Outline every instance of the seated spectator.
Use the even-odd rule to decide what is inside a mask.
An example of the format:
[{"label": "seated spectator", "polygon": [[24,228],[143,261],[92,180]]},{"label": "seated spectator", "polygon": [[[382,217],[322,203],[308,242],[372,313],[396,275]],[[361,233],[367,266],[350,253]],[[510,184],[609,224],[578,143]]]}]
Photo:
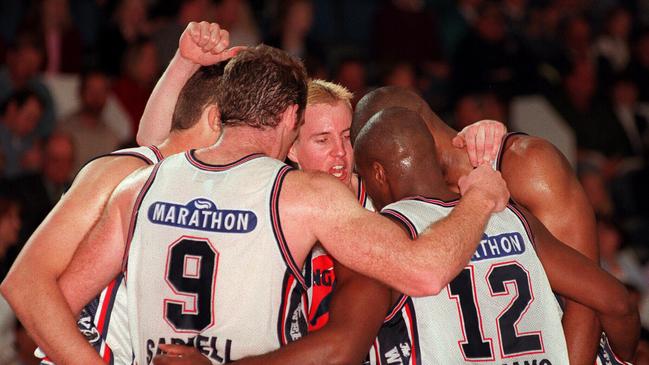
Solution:
[{"label": "seated spectator", "polygon": [[129,47],[136,43],[139,39],[150,35],[150,25],[147,18],[148,4],[147,0],[121,0],[118,4],[111,22],[105,28],[101,30],[97,44],[98,50],[98,61],[101,69],[109,75],[115,77],[119,75],[121,71],[121,63]]},{"label": "seated spectator", "polygon": [[39,139],[36,135],[35,130],[39,120],[43,112],[43,104],[39,97],[33,92],[29,90],[16,92],[8,98],[4,104],[0,107],[0,148],[4,157],[5,164],[4,169],[4,176],[11,178],[26,172],[30,167],[34,168],[33,155],[35,150],[38,146]]},{"label": "seated spectator", "polygon": [[110,81],[106,75],[98,71],[93,71],[82,75],[79,90],[81,104],[78,110],[59,121],[59,129],[71,136],[75,147],[75,154],[74,173],[78,172],[86,162],[99,155],[108,153],[116,149],[120,142],[119,138],[107,125],[102,116],[110,90]]},{"label": "seated spectator", "polygon": [[150,40],[142,39],[130,46],[126,53],[123,62],[123,70],[121,75],[113,84],[113,92],[131,118],[131,127],[133,137],[137,134],[139,122],[147,102],[159,75],[159,67],[156,50],[154,45]]},{"label": "seated spectator", "polygon": [[43,107],[43,111],[38,122],[36,132],[39,137],[44,137],[50,134],[54,128],[55,114],[54,106],[50,91],[48,89],[42,81],[40,74],[44,59],[43,48],[44,50],[43,42],[40,36],[32,32],[23,31],[17,35],[15,41],[9,45],[6,57],[6,65],[0,67],[0,103],[5,100],[13,93],[20,90],[29,89],[36,93],[41,101]]},{"label": "seated spectator", "polygon": [[74,156],[74,147],[70,136],[55,132],[45,143],[43,149],[43,166],[40,171],[17,178],[8,182],[9,187],[16,198],[20,201],[22,208],[22,228],[19,241],[24,243],[46,216],[70,185],[72,177]]},{"label": "seated spectator", "polygon": [[460,131],[465,127],[478,121],[485,119],[496,120],[501,122],[507,124],[507,113],[503,104],[494,93],[482,93],[478,94],[469,94],[460,98],[455,107],[454,116],[454,127]]},{"label": "seated spectator", "polygon": [[71,19],[70,9],[68,0],[45,0],[31,4],[33,8],[31,12],[26,18],[22,25],[23,28],[30,29],[39,32],[44,42],[44,48],[46,64],[45,67],[45,72],[49,74],[68,73],[77,73],[81,70],[84,59],[81,35]]}]

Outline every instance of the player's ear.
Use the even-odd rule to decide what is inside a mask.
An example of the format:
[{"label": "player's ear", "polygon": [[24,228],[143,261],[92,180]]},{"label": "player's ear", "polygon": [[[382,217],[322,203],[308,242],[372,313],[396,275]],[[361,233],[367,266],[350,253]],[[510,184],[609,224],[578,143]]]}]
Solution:
[{"label": "player's ear", "polygon": [[299,165],[298,155],[296,149],[297,144],[299,143],[297,139],[296,139],[291,146],[288,153],[288,158],[295,163]]},{"label": "player's ear", "polygon": [[380,185],[384,185],[387,183],[386,178],[385,170],[379,162],[375,161],[372,164],[372,175],[373,173],[375,179]]},{"label": "player's ear", "polygon": [[293,130],[297,128],[299,124],[298,115],[297,111],[299,107],[295,104],[288,106],[282,114],[282,118],[281,122],[285,124],[288,130]]},{"label": "player's ear", "polygon": [[217,104],[211,104],[205,108],[204,112],[207,116],[208,125],[212,130],[218,134],[220,134],[222,126],[221,127],[220,111]]}]

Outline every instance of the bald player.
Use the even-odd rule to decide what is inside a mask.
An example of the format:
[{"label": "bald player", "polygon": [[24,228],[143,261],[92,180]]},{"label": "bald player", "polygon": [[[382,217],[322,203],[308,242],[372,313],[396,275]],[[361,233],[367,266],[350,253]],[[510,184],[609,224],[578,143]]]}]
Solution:
[{"label": "bald player", "polygon": [[[639,320],[637,309],[622,284],[579,253],[555,239],[537,219],[523,208],[510,204],[507,209],[492,216],[476,251],[467,267],[436,296],[417,298],[401,296],[381,331],[370,356],[375,364],[394,363],[398,357],[407,364],[461,364],[474,361],[488,361],[504,363],[568,364],[568,355],[561,323],[561,312],[552,291],[590,307],[596,311],[616,353],[626,360],[632,359],[639,335]],[[460,195],[449,190],[436,158],[435,143],[418,113],[404,108],[392,107],[375,114],[361,130],[355,142],[355,159],[359,173],[364,177],[369,192],[382,214],[401,223],[414,239],[432,222],[442,218],[452,211]]]},{"label": "bald player", "polygon": [[[508,135],[503,142],[502,152],[497,162],[497,166],[507,183],[514,200],[533,214],[560,240],[596,262],[598,261],[598,250],[593,211],[579,183],[565,158],[554,146],[542,139],[519,134]],[[465,152],[453,147],[453,138],[457,133],[436,116],[424,100],[414,92],[396,87],[382,87],[364,96],[357,105],[351,129],[352,143],[360,130],[371,116],[383,109],[394,106],[400,106],[419,113],[436,142],[438,163],[450,189],[456,191],[459,178],[478,164],[478,159],[469,160]],[[586,308],[568,300],[565,307],[563,322],[572,364],[593,364],[600,333],[594,313]],[[478,135],[478,140],[489,136]]]},{"label": "bald player", "polygon": [[[88,163],[79,173],[71,187],[31,237],[0,287],[1,292],[5,296],[19,318],[39,345],[53,360],[64,359],[59,349],[69,348],[68,336],[61,335],[61,327],[58,322],[44,320],[44,318],[61,318],[60,312],[69,312],[68,304],[72,291],[66,299],[61,295],[57,282],[79,244],[99,217],[110,195],[119,182],[135,170],[155,163],[167,156],[193,148],[203,147],[215,143],[221,131],[213,90],[216,86],[221,70],[215,67],[199,71],[189,82],[182,94],[179,89],[176,96],[179,100],[175,113],[169,114],[171,132],[158,146],[144,147],[117,151],[105,156],[101,156]],[[132,351],[123,320],[125,313],[123,291],[119,277],[88,310],[86,318],[82,318],[79,325],[95,343],[100,354],[107,361],[130,362]],[[213,64],[231,57],[237,50],[227,50],[228,34],[215,25],[191,23],[181,37],[180,49],[172,62],[190,65],[194,73],[200,66],[200,62]],[[200,58],[194,51],[199,41],[208,52],[200,51]],[[73,311],[78,312],[85,303],[79,303]],[[204,35],[208,38],[208,42],[202,43]]]}]

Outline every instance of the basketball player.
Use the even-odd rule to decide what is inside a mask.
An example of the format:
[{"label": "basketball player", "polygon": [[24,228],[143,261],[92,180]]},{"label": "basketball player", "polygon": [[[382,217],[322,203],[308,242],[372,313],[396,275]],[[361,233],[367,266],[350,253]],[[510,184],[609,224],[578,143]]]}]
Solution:
[{"label": "basketball player", "polygon": [[[423,295],[439,291],[462,268],[473,252],[489,215],[504,206],[508,194],[497,173],[487,168],[477,168],[461,183],[465,195],[452,214],[435,224],[413,244],[401,229],[389,220],[363,209],[349,189],[328,175],[293,171],[277,159],[285,158],[296,135],[306,101],[306,80],[303,66],[285,53],[264,45],[239,52],[226,67],[217,95],[223,129],[222,137],[215,146],[169,157],[152,169],[136,172],[118,186],[107,204],[103,215],[82,244],[59,282],[63,291],[79,290],[89,299],[122,269],[122,259],[125,252],[130,326],[136,361],[142,365],[149,362],[159,343],[182,341],[203,348],[214,362],[222,362],[272,350],[280,345],[282,334],[277,331],[284,279],[288,274],[304,286],[304,279],[299,269],[316,241],[343,264],[410,294]],[[95,352],[80,353],[75,345],[73,357],[80,363],[99,363]],[[79,334],[69,329],[70,336]],[[69,314],[66,323],[74,318]]]},{"label": "basketball player", "polygon": [[[87,164],[79,173],[72,186],[32,236],[16,261],[0,289],[11,305],[19,318],[45,352],[53,359],[61,358],[56,349],[68,347],[67,336],[62,336],[57,322],[43,321],[43,318],[58,318],[61,311],[69,311],[67,302],[60,294],[57,281],[83,238],[98,218],[112,191],[122,179],[137,169],[159,162],[162,158],[188,149],[212,145],[221,132],[213,90],[219,77],[217,69],[202,70],[189,81],[187,87],[179,97],[180,89],[175,93],[179,103],[175,112],[168,115],[171,132],[158,146],[142,147],[118,151],[97,158]],[[130,363],[132,356],[130,341],[126,334],[124,289],[119,277],[88,309],[79,321],[80,328],[86,332],[106,362]],[[227,49],[228,34],[216,25],[191,23],[181,37],[180,49],[171,63],[183,63],[197,70],[201,63],[213,64],[231,57],[237,50]],[[200,45],[211,52],[195,53],[196,45]],[[78,312],[85,303],[79,303],[73,311]],[[203,42],[206,34],[209,42]]]},{"label": "basketball player", "polygon": [[[591,259],[598,263],[598,252],[593,211],[580,185],[565,158],[548,142],[538,138],[518,134],[509,136],[503,143],[503,154],[497,165],[508,185],[514,200],[535,215],[548,229],[557,238]],[[473,156],[470,161],[464,153],[453,146],[453,139],[456,133],[435,115],[426,102],[416,93],[397,87],[382,87],[365,95],[357,104],[351,129],[352,141],[369,118],[380,110],[394,106],[400,106],[419,113],[435,140],[439,165],[450,189],[456,191],[459,177],[472,169],[480,161]],[[594,313],[583,306],[567,300],[563,320],[570,357],[570,362],[574,364],[593,364],[600,332]],[[486,138],[482,134],[478,139]]]},{"label": "basketball player", "polygon": [[[507,209],[492,216],[476,252],[469,263],[455,279],[438,295],[419,298],[400,297],[386,321],[370,354],[372,363],[385,364],[397,362],[405,364],[458,364],[481,361],[508,363],[567,364],[569,359],[561,324],[561,312],[552,291],[575,300],[596,310],[613,348],[624,360],[632,359],[639,335],[639,320],[637,309],[622,284],[577,252],[555,239],[538,220],[523,208],[511,204]],[[433,221],[442,218],[452,211],[460,195],[449,190],[437,162],[435,144],[419,114],[404,108],[393,107],[375,114],[361,130],[355,143],[355,157],[359,173],[364,177],[369,192],[382,214],[400,222],[414,239]]]}]

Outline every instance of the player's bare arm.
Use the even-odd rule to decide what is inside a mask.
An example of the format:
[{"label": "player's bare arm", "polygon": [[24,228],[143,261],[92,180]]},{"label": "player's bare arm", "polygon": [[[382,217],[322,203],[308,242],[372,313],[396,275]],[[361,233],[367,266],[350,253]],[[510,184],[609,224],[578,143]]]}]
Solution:
[{"label": "player's bare arm", "polygon": [[92,349],[85,338],[78,330],[76,323],[76,316],[81,308],[104,288],[120,271],[126,243],[126,237],[136,196],[150,173],[150,169],[145,169],[136,172],[125,179],[115,190],[108,201],[98,221],[79,246],[67,268],[59,279],[60,295],[73,298],[66,312],[60,313],[57,324],[62,337],[51,344],[51,348],[43,348],[53,362],[64,364],[70,363],[97,364],[103,363],[96,351]]},{"label": "player's bare arm", "polygon": [[[566,159],[557,149],[548,142],[540,138],[525,136],[516,136],[511,138],[504,155],[501,169],[503,176],[508,183],[513,199],[523,205],[543,223],[553,235],[592,260],[598,262],[598,252],[594,214],[585,194]],[[572,301],[567,301],[563,321],[571,362],[577,364],[588,364],[593,363],[600,336],[600,329],[595,315],[591,310]]]},{"label": "player's bare arm", "polygon": [[[75,251],[84,237],[99,217],[110,195],[117,184],[130,173],[147,165],[139,158],[107,156],[91,162],[80,171],[69,191],[64,195],[30,238],[5,279],[0,289],[18,317],[39,345],[49,353],[55,344],[66,340],[57,321],[43,321],[42,318],[62,318],[63,313],[70,312],[68,302],[76,293],[71,291],[71,297],[66,298],[61,295],[57,281],[69,263]],[[62,348],[72,346],[64,343]]]},{"label": "player's bare arm", "polygon": [[301,172],[290,173],[286,178],[284,191],[300,192],[299,196],[282,192],[280,199],[280,213],[285,234],[295,260],[302,263],[311,246],[311,242],[320,241],[327,251],[344,265],[367,276],[372,277],[404,293],[415,296],[437,294],[462,269],[474,252],[490,214],[504,208],[504,199],[509,199],[506,187],[498,173],[483,165],[459,183],[464,196],[452,214],[434,224],[413,243],[403,230],[390,220],[360,207],[351,191],[327,175]]},{"label": "player's bare arm", "polygon": [[242,47],[227,48],[229,44],[229,33],[216,23],[200,22],[190,22],[180,38],[178,49],[167,68],[157,83],[147,103],[141,119],[137,135],[137,140],[140,145],[161,144],[169,134],[173,112],[181,90],[192,75],[202,66],[215,64],[231,58],[239,51]]},{"label": "player's bare arm", "polygon": [[553,290],[559,294],[589,307],[596,311],[605,332],[613,349],[617,355],[626,360],[632,360],[638,342],[640,327],[639,316],[637,308],[624,286],[616,279],[580,253],[559,241],[533,216],[522,209],[527,218],[535,238],[537,254],[543,265]]}]

